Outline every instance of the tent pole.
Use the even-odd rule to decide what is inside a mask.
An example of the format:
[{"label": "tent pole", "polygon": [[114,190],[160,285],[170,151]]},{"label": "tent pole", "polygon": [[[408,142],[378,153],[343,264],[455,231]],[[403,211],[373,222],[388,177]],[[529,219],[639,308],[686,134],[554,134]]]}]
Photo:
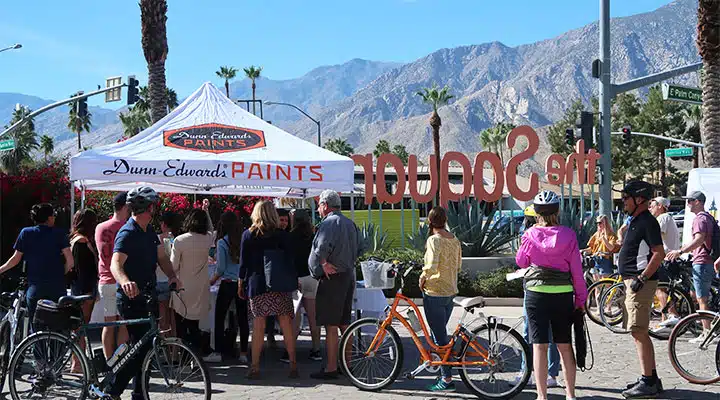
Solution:
[{"label": "tent pole", "polygon": [[86,194],[85,187],[83,184],[81,194],[81,209],[84,209],[85,207],[85,198]]},{"label": "tent pole", "polygon": [[354,222],[355,220],[355,216],[354,197],[354,191],[351,191],[350,194],[350,202],[351,218]]},{"label": "tent pole", "polygon": [[405,229],[404,225],[405,219],[404,220],[405,215],[404,202],[404,198],[403,196],[400,203],[401,217],[400,225],[401,229],[401,247],[404,248],[405,246]]},{"label": "tent pole", "polygon": [[70,215],[71,219],[74,214],[75,210],[75,206],[74,187],[74,181],[70,181]]}]

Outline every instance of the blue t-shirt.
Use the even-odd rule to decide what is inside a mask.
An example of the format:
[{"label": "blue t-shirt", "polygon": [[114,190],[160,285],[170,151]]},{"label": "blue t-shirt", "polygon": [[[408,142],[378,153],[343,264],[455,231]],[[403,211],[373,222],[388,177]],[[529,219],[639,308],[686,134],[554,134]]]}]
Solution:
[{"label": "blue t-shirt", "polygon": [[62,290],[65,286],[65,273],[64,258],[62,254],[62,250],[70,247],[67,232],[60,229],[43,225],[39,225],[22,229],[13,248],[23,254],[23,258],[26,263],[28,284],[38,286],[50,290],[58,288]]},{"label": "blue t-shirt", "polygon": [[[147,230],[143,230],[136,222],[134,218],[130,218],[124,226],[118,232],[114,244],[114,253],[122,253],[128,256],[124,265],[124,270],[129,279],[137,284],[140,291],[146,290],[148,286],[155,288],[157,283],[156,278],[156,267],[158,260],[158,246],[160,246],[160,242],[152,227],[148,225]],[[122,289],[118,287],[118,293],[123,294]]]}]

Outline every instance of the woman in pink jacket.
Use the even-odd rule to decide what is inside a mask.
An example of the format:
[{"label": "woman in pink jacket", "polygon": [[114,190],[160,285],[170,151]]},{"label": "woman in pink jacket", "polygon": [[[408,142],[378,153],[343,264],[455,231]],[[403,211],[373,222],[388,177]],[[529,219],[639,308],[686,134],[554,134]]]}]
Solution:
[{"label": "woman in pink jacket", "polygon": [[559,211],[560,199],[553,191],[542,191],[535,197],[534,204],[535,211],[538,215],[536,225],[526,231],[522,238],[522,243],[516,257],[516,261],[519,267],[528,269],[525,278],[525,299],[531,343],[533,347],[533,362],[539,400],[547,400],[547,353],[550,340],[550,331],[560,353],[566,387],[566,399],[571,400],[575,399],[576,362],[571,343],[571,337],[573,314],[576,309],[582,309],[587,295],[587,288],[583,277],[581,257],[575,233],[572,229],[559,225]]}]

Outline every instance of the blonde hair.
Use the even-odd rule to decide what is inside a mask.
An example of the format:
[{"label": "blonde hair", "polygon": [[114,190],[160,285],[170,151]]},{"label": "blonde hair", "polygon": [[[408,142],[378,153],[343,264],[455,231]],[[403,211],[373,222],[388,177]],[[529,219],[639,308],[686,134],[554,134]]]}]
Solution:
[{"label": "blonde hair", "polygon": [[544,216],[539,214],[538,213],[536,226],[545,227],[558,226],[559,224],[559,216],[558,212],[553,214]]},{"label": "blonde hair", "polygon": [[252,226],[249,229],[251,233],[263,235],[279,228],[279,216],[276,209],[272,202],[266,201],[258,201],[255,205],[251,215]]}]

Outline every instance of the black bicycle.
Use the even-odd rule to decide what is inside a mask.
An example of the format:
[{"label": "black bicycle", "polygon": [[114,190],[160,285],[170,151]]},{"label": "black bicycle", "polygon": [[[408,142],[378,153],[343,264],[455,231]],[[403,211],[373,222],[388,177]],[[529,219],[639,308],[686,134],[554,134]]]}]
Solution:
[{"label": "black bicycle", "polygon": [[[142,391],[145,399],[184,398],[207,400],[211,398],[211,386],[208,372],[200,357],[182,340],[175,338],[165,338],[160,334],[156,316],[149,312],[147,318],[100,323],[82,324],[81,304],[92,296],[64,296],[55,304],[51,302],[38,306],[38,311],[43,306],[54,307],[64,313],[63,318],[56,318],[52,323],[53,331],[42,331],[31,335],[20,344],[10,359],[9,387],[12,399],[43,398],[84,399],[89,396],[99,399],[110,399],[105,391],[120,370],[132,360],[143,346],[152,345],[142,364]],[[137,342],[119,348],[107,363],[101,352],[94,356],[87,338],[87,330],[133,324],[150,324],[150,330]],[[142,295],[151,311],[154,300],[147,289]],[[72,358],[77,360],[82,372],[74,373],[69,369]],[[81,339],[85,341],[86,353],[78,345]]]},{"label": "black bicycle", "polygon": [[11,354],[24,338],[28,336],[29,332],[29,323],[26,319],[27,311],[25,305],[26,292],[28,288],[27,280],[21,277],[15,292],[3,292],[0,296],[0,308],[5,314],[0,321],[0,391],[2,391],[6,378]]}]

